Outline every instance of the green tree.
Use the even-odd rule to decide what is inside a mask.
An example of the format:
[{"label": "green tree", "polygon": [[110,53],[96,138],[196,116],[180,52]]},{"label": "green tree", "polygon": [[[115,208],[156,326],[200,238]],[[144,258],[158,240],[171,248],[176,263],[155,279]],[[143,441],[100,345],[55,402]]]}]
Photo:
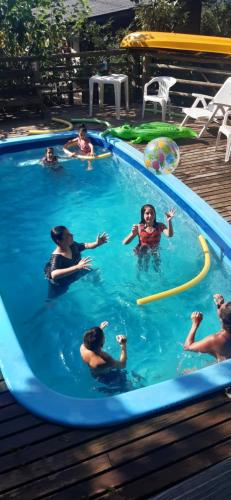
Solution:
[{"label": "green tree", "polygon": [[185,7],[185,0],[141,0],[135,7],[135,15],[134,24],[136,28],[145,31],[150,31],[177,32],[182,32],[187,23],[187,13]]},{"label": "green tree", "polygon": [[201,32],[206,35],[223,36],[231,37],[231,0],[204,0],[202,11]]},{"label": "green tree", "polygon": [[22,55],[31,54],[38,55],[48,53],[56,52],[62,43],[62,39],[69,39],[73,34],[78,32],[89,12],[88,4],[88,0],[75,0],[71,7],[66,6],[65,0],[0,0],[0,42],[1,52],[7,55]]}]

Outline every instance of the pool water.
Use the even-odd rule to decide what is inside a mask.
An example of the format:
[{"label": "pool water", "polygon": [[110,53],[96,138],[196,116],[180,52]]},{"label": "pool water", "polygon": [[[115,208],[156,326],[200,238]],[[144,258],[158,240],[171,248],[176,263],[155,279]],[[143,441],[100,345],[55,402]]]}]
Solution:
[{"label": "pool water", "polygon": [[[221,263],[211,248],[211,268],[208,275],[200,284],[184,293],[143,306],[136,306],[136,299],[160,291],[174,287],[194,277],[203,267],[203,256],[198,240],[199,228],[179,207],[173,221],[174,237],[169,239],[162,235],[160,249],[161,261],[159,271],[150,266],[147,270],[139,270],[133,250],[137,242],[124,246],[121,241],[130,231],[132,224],[140,221],[140,207],[146,203],[152,203],[157,209],[157,220],[165,222],[165,212],[175,204],[141,174],[119,158],[94,161],[92,172],[86,169],[88,163],[70,159],[63,162],[63,169],[56,171],[41,167],[37,161],[44,155],[44,148],[2,155],[0,192],[1,204],[0,231],[1,293],[11,321],[28,362],[39,379],[52,389],[68,395],[90,398],[98,398],[161,382],[203,367],[215,361],[211,356],[183,352],[182,346],[191,324],[190,315],[193,310],[201,310],[205,317],[197,335],[198,339],[217,330],[219,325],[212,299],[213,293],[219,292],[228,297],[231,270]],[[48,282],[44,279],[43,268],[55,246],[50,239],[50,228],[56,225],[66,225],[74,235],[76,242],[93,242],[98,233],[105,231],[110,235],[110,242],[94,250],[86,250],[81,256],[91,256],[94,271],[71,285],[67,293],[52,301],[47,301]],[[109,321],[109,326],[105,331],[106,338],[105,351],[118,358],[121,350],[115,340],[116,334],[127,334],[128,360],[126,371],[122,381],[115,380],[105,385],[92,378],[89,369],[80,359],[79,350],[84,331],[104,320]],[[58,146],[55,153],[62,155],[62,148]]]}]

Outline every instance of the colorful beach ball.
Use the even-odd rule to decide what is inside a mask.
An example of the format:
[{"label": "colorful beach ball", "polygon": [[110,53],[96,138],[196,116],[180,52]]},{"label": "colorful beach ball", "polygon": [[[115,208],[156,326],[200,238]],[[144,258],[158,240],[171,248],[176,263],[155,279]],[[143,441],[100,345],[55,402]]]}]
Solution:
[{"label": "colorful beach ball", "polygon": [[144,162],[146,167],[150,169],[156,174],[169,174],[173,172],[177,167],[179,163],[180,157],[179,147],[177,145],[172,139],[165,137],[162,137],[151,140],[147,145],[144,151]]}]

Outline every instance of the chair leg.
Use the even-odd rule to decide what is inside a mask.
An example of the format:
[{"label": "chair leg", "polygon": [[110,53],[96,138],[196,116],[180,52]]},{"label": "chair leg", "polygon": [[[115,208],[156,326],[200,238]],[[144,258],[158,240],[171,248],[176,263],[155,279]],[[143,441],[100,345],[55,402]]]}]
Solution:
[{"label": "chair leg", "polygon": [[144,117],[145,107],[145,102],[147,101],[143,100],[142,111],[142,121]]},{"label": "chair leg", "polygon": [[222,132],[218,131],[216,142],[215,147],[215,152],[217,149],[219,140],[220,140],[221,133]]},{"label": "chair leg", "polygon": [[91,117],[93,113],[93,96],[94,84],[90,79],[89,82],[89,116]]},{"label": "chair leg", "polygon": [[170,98],[167,103],[167,112],[169,116],[170,121],[172,117],[171,111],[172,113],[172,108],[171,103],[172,105]]},{"label": "chair leg", "polygon": [[228,162],[229,161],[231,146],[231,135],[228,139],[227,137],[227,144],[225,158],[225,162]]},{"label": "chair leg", "polygon": [[162,120],[164,123],[166,116],[166,110],[167,106],[165,101],[164,101],[161,106],[162,106]]},{"label": "chair leg", "polygon": [[183,126],[188,122],[189,118],[189,117],[190,116],[186,115],[182,122],[180,126],[182,127]]}]

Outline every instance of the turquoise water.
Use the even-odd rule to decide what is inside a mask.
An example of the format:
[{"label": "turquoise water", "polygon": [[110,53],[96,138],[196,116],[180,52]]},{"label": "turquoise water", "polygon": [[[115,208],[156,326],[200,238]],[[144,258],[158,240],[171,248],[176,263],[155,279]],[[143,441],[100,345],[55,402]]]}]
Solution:
[{"label": "turquoise water", "polygon": [[[137,259],[133,252],[136,241],[127,246],[122,246],[122,240],[129,232],[132,224],[140,221],[140,207],[148,201],[156,207],[158,220],[165,222],[165,212],[175,204],[148,180],[120,159],[113,158],[95,161],[93,171],[86,171],[86,163],[75,160],[63,161],[63,170],[54,171],[41,167],[38,163],[44,152],[43,148],[1,156],[1,183],[0,187],[1,207],[0,227],[1,235],[0,257],[1,267],[1,293],[9,315],[28,362],[38,378],[50,387],[65,394],[83,397],[100,397],[156,383],[208,365],[214,360],[210,356],[186,353],[181,348],[190,326],[190,315],[193,310],[201,310],[206,316],[197,335],[198,339],[217,330],[220,326],[212,300],[213,293],[219,292],[228,297],[231,270],[221,265],[211,248],[211,270],[205,279],[197,286],[180,295],[144,306],[136,306],[137,298],[179,285],[195,276],[203,267],[203,257],[197,238],[199,230],[194,222],[178,207],[173,222],[175,233],[171,240],[162,235],[160,250],[161,264],[158,273],[150,267],[147,271],[138,271]],[[66,225],[73,233],[77,242],[94,241],[98,232],[106,231],[110,236],[109,243],[94,250],[87,250],[81,255],[92,257],[95,271],[70,286],[67,294],[47,303],[47,282],[44,278],[43,269],[54,247],[49,234],[50,228],[59,224]],[[121,351],[114,337],[120,333],[127,334],[128,340],[127,383],[119,387],[114,384],[106,387],[91,377],[88,367],[81,362],[79,349],[84,331],[92,326],[97,325],[104,320],[109,321],[109,327],[105,330],[106,340],[105,350],[117,358]],[[62,147],[55,147],[56,153],[62,154]]]}]

